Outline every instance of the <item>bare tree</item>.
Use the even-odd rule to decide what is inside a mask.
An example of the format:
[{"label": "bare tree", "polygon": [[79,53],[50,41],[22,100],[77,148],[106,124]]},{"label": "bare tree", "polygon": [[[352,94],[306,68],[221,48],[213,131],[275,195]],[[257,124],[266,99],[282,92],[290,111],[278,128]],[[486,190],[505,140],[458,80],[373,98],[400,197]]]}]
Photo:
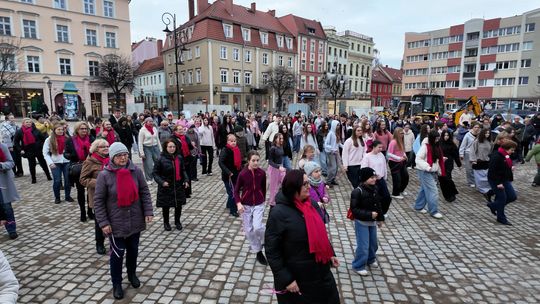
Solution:
[{"label": "bare tree", "polygon": [[10,38],[0,37],[0,90],[6,89],[11,87],[22,80],[26,77],[26,73],[22,71],[19,65],[20,56],[22,52],[20,45],[20,41]]},{"label": "bare tree", "polygon": [[267,87],[273,89],[276,94],[278,98],[277,107],[278,111],[282,109],[283,103],[283,96],[290,90],[294,89],[296,85],[296,74],[291,70],[287,68],[282,66],[278,66],[273,68],[268,71],[268,78]]},{"label": "bare tree", "polygon": [[135,86],[134,73],[132,66],[132,62],[130,58],[126,56],[113,54],[110,54],[103,56],[99,65],[98,76],[96,76],[96,80],[101,86],[112,90],[115,98],[115,107],[118,107],[121,99],[121,94],[124,92],[132,92]]},{"label": "bare tree", "polygon": [[336,68],[335,70],[336,63],[334,63],[334,69],[330,72],[325,72],[322,76],[320,80],[320,87],[323,91],[325,96],[331,96],[334,101],[334,113],[337,113],[337,99],[343,97],[347,91],[346,92],[346,88],[348,80],[347,76],[338,72],[336,74]]}]

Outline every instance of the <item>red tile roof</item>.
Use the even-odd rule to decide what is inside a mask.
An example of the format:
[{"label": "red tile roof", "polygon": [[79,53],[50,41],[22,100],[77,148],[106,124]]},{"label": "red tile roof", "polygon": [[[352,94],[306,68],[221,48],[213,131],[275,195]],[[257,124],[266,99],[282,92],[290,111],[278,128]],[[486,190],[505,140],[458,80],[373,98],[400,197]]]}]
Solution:
[{"label": "red tile roof", "polygon": [[[318,21],[306,19],[295,15],[290,14],[279,18],[279,19],[287,28],[296,37],[300,35],[312,36],[316,37],[320,39],[327,39],[322,26],[320,22]],[[310,33],[309,29],[315,30],[315,33]]]},{"label": "red tile roof", "polygon": [[390,84],[393,82],[385,76],[381,71],[374,69],[372,73],[372,83],[386,83]]},{"label": "red tile roof", "polygon": [[391,68],[387,66],[380,66],[380,70],[381,69],[388,75],[393,82],[397,82],[401,83],[402,81],[402,77],[403,71],[398,69]]},{"label": "red tile roof", "polygon": [[164,69],[164,64],[162,55],[154,58],[145,60],[140,64],[134,72],[134,75],[138,75],[147,74],[147,73],[159,71]]}]

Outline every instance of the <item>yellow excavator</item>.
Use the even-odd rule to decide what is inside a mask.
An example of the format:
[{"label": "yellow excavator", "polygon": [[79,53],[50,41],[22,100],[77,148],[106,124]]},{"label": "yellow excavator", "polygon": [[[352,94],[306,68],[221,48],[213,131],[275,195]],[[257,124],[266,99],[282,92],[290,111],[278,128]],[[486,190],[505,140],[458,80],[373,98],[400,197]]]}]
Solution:
[{"label": "yellow excavator", "polygon": [[459,124],[460,116],[467,110],[471,111],[475,116],[478,116],[483,110],[482,106],[478,101],[478,100],[477,96],[471,96],[463,105],[454,112],[454,122],[456,126]]}]

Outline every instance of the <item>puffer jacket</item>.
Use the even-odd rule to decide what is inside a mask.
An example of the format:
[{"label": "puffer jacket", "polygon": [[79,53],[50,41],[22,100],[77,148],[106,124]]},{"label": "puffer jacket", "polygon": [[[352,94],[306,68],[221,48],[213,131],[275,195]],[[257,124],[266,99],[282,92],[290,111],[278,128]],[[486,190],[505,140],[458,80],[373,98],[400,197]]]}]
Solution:
[{"label": "puffer jacket", "polygon": [[[154,179],[158,185],[157,198],[156,207],[177,207],[186,204],[185,183],[189,183],[189,179],[182,156],[176,154],[173,156],[166,152],[163,152],[158,160],[154,165],[153,172]],[[175,175],[176,173],[174,165],[174,157],[178,157],[180,160],[180,171],[181,179],[178,181],[175,180]],[[162,186],[166,181],[169,185],[166,187]]]},{"label": "puffer jacket", "polygon": [[101,162],[95,158],[90,155],[83,163],[79,180],[81,185],[88,189],[88,204],[90,208],[94,208],[94,196],[96,187],[96,183],[99,173],[103,170],[103,166]]},{"label": "puffer jacket", "polygon": [[[376,186],[370,186],[363,184],[353,190],[351,194],[350,207],[355,219],[362,221],[384,221],[384,217],[381,204],[382,199],[378,193]],[[372,212],[377,212],[378,214],[375,220],[372,217]]]},{"label": "puffer jacket", "polygon": [[99,174],[96,183],[96,189],[94,197],[94,207],[96,219],[100,228],[111,225],[114,237],[126,237],[142,231],[146,229],[145,216],[153,216],[152,202],[150,192],[142,171],[129,160],[127,167],[130,171],[139,192],[139,199],[130,206],[121,208],[118,206],[117,199],[116,173],[113,171],[118,168],[111,163],[104,168]]}]

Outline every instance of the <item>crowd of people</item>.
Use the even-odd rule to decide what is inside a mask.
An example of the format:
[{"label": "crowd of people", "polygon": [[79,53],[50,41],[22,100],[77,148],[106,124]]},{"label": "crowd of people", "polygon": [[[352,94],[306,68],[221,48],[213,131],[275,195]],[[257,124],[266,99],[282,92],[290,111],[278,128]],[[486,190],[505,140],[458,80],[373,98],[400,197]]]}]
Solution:
[{"label": "crowd of people", "polygon": [[[177,231],[184,230],[181,220],[182,208],[193,193],[193,183],[198,182],[198,164],[203,176],[212,176],[214,156],[218,163],[227,199],[224,203],[231,217],[241,217],[245,236],[258,262],[270,266],[274,274],[276,294],[280,303],[339,303],[339,296],[330,268],[340,265],[327,236],[325,225],[331,222],[332,188],[338,185],[338,175],[343,174],[350,183],[351,197],[348,218],[354,221],[357,245],[352,268],[360,275],[369,275],[368,269],[377,267],[377,227],[390,218],[392,200],[413,200],[408,191],[409,176],[415,169],[420,185],[411,207],[420,213],[427,213],[437,220],[444,217],[440,210],[439,187],[445,202],[454,202],[459,192],[452,175],[455,166],[464,167],[468,186],[476,188],[499,224],[510,225],[504,206],[518,198],[512,186],[514,167],[534,158],[539,169],[532,182],[533,188],[540,184],[540,114],[524,120],[506,121],[500,115],[491,120],[488,116],[463,114],[457,126],[447,113],[439,118],[426,116],[403,119],[376,113],[369,116],[344,113],[338,115],[265,113],[199,113],[187,118],[181,112],[176,120],[172,114],[155,110],[126,116],[116,109],[108,119],[89,117],[71,127],[57,116],[24,119],[19,127],[10,114],[0,128],[1,142],[0,157],[0,218],[12,240],[17,238],[15,216],[11,203],[20,200],[13,177],[23,177],[25,168],[29,170],[32,184],[37,182],[36,167],[39,162],[47,179],[51,181],[55,204],[62,204],[62,189],[65,202],[75,202],[71,195],[72,187],[76,189],[81,223],[93,219],[97,254],[106,254],[105,239],[109,240],[111,280],[115,299],[123,299],[122,266],[125,254],[128,280],[135,289],[141,285],[136,272],[140,234],[153,219],[154,213],[149,187],[158,184],[155,206],[162,209],[164,231],[171,231],[170,209],[174,207],[174,226]],[[132,161],[134,153],[142,159],[142,170]],[[266,225],[263,219],[267,205],[271,209]],[[260,167],[263,154],[268,164],[267,168]],[[22,158],[28,158],[28,168],[22,167]]]}]

